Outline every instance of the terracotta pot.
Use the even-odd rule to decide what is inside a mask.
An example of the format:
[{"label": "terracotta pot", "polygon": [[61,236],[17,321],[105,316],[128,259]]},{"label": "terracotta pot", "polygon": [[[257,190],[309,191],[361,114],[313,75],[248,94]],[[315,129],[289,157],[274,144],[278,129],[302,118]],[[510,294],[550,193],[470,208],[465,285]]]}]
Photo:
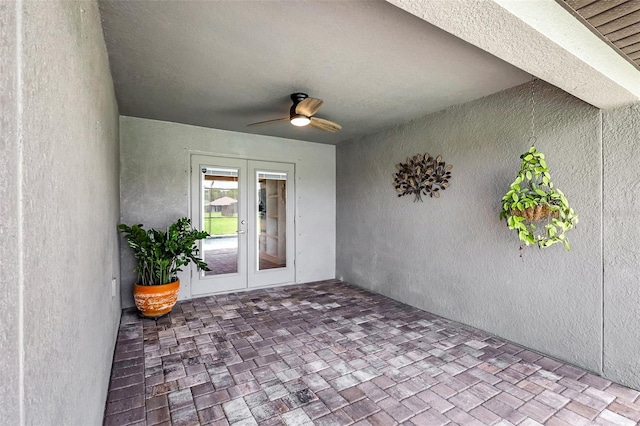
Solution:
[{"label": "terracotta pot", "polygon": [[179,279],[169,284],[145,286],[134,284],[133,294],[136,306],[144,317],[158,317],[166,314],[170,312],[177,301],[180,283]]}]

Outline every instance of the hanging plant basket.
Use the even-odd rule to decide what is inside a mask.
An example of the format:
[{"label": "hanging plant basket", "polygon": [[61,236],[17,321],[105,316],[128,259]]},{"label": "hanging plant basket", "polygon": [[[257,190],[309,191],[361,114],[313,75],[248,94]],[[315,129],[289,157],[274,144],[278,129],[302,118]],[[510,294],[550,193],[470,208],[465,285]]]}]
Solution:
[{"label": "hanging plant basket", "polygon": [[541,248],[548,247],[556,243],[562,243],[568,251],[571,247],[566,235],[569,230],[573,229],[578,222],[578,216],[570,206],[564,194],[559,189],[555,188],[548,170],[544,154],[538,152],[535,147],[531,147],[528,151],[521,155],[522,163],[520,171],[508,191],[502,199],[502,211],[500,215],[501,219],[506,219],[509,228],[518,232],[519,239],[527,246],[532,245],[537,245]]},{"label": "hanging plant basket", "polygon": [[538,205],[534,207],[529,207],[523,210],[513,209],[510,211],[511,215],[516,216],[523,217],[525,220],[525,222],[536,222],[548,219],[549,218],[558,218],[560,213],[556,210],[552,210],[548,204],[543,205]]}]

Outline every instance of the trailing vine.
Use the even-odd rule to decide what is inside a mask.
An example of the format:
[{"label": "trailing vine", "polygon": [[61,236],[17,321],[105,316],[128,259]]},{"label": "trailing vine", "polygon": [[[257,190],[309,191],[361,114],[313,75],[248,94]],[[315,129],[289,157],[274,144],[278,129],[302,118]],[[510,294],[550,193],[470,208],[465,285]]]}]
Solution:
[{"label": "trailing vine", "polygon": [[566,237],[566,233],[578,224],[578,216],[570,206],[566,197],[559,189],[555,188],[550,176],[544,154],[539,152],[534,146],[520,156],[522,163],[519,173],[502,200],[502,210],[500,214],[500,219],[506,219],[509,229],[517,231],[519,239],[527,246],[532,245],[537,245],[541,248],[548,247],[556,243],[562,243],[567,251],[571,249],[569,241]]}]

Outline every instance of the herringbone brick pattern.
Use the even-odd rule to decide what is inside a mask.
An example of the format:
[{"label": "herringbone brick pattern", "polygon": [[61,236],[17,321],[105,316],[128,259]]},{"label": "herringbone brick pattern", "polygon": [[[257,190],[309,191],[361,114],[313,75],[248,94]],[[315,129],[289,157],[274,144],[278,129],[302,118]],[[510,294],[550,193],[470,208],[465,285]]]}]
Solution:
[{"label": "herringbone brick pattern", "polygon": [[209,297],[178,303],[171,314],[157,320],[140,319],[134,311],[126,311],[122,317],[105,415],[105,425],[283,425],[443,425],[447,424],[556,425],[610,424],[635,425],[640,419],[639,393],[582,370],[538,354],[472,328],[456,323],[338,281],[325,282]]}]

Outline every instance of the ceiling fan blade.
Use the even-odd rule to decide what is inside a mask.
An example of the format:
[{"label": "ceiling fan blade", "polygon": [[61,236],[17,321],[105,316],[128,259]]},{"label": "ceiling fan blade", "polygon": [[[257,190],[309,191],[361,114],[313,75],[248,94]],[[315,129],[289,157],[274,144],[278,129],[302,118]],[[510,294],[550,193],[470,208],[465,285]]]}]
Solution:
[{"label": "ceiling fan blade", "polygon": [[257,126],[262,125],[273,124],[275,123],[289,121],[290,119],[289,117],[286,117],[282,118],[264,121],[249,124],[246,126]]},{"label": "ceiling fan blade", "polygon": [[334,122],[324,119],[316,117],[311,117],[310,125],[315,128],[325,131],[332,132],[332,133],[341,130],[342,126]]},{"label": "ceiling fan blade", "polygon": [[297,104],[295,111],[296,113],[304,115],[310,117],[317,113],[322,106],[324,102],[320,99],[308,97],[303,100]]}]

